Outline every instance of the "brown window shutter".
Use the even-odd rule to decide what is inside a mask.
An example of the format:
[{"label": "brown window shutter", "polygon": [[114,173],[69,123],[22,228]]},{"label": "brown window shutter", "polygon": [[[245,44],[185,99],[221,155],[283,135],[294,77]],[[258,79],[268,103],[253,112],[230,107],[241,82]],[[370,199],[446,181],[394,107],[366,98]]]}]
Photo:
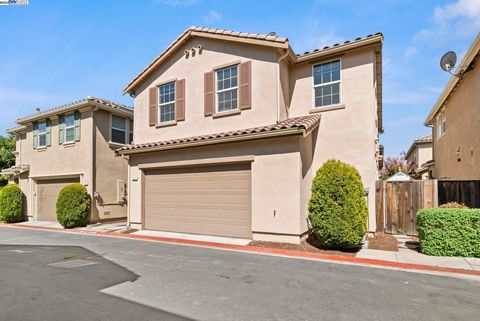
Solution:
[{"label": "brown window shutter", "polygon": [[239,106],[242,110],[246,109],[250,109],[252,104],[251,101],[251,61],[247,61],[239,65]]},{"label": "brown window shutter", "polygon": [[176,119],[178,121],[184,121],[185,119],[185,79],[180,79],[182,80],[177,80],[175,84],[175,92],[176,98],[175,96]]},{"label": "brown window shutter", "polygon": [[154,126],[157,124],[158,118],[158,87],[153,87],[149,89],[149,126]]},{"label": "brown window shutter", "polygon": [[205,117],[213,115],[215,107],[215,82],[214,71],[209,71],[211,72],[206,72],[204,75],[204,113]]}]

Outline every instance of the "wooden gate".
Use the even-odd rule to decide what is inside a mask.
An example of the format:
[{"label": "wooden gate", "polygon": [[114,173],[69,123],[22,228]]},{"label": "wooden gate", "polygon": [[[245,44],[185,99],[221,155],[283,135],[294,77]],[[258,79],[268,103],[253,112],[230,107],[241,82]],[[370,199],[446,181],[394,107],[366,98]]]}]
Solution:
[{"label": "wooden gate", "polygon": [[383,232],[395,234],[417,235],[416,224],[416,214],[419,209],[424,208],[431,208],[437,206],[437,180],[415,180],[413,181],[401,181],[397,182],[379,181],[376,182],[376,218],[377,232]]}]

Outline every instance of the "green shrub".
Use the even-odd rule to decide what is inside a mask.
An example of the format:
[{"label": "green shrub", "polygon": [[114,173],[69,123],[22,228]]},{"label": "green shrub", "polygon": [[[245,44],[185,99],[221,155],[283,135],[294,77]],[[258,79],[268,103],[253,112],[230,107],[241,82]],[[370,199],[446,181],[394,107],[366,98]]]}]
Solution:
[{"label": "green shrub", "polygon": [[463,204],[455,202],[448,202],[439,206],[439,208],[461,208],[468,209],[469,207]]},{"label": "green shrub", "polygon": [[8,223],[12,223],[21,221],[23,217],[23,210],[22,212],[23,204],[23,194],[20,188],[17,184],[10,184],[3,187],[0,191],[0,220]]},{"label": "green shrub", "polygon": [[349,250],[358,248],[365,233],[368,214],[364,192],[364,188],[358,171],[353,167],[339,161],[333,160],[329,160],[319,169],[313,181],[312,188],[312,195],[309,204],[309,218],[313,232],[325,248],[332,249],[342,249]]},{"label": "green shrub", "polygon": [[82,226],[85,226],[87,221],[90,204],[90,197],[85,187],[79,183],[75,183],[65,186],[60,192],[56,204],[56,212],[59,223],[66,228],[70,228]]},{"label": "green shrub", "polygon": [[419,235],[421,252],[428,255],[443,256],[480,257],[480,209],[437,208],[432,209],[423,209],[417,212],[417,228]]}]

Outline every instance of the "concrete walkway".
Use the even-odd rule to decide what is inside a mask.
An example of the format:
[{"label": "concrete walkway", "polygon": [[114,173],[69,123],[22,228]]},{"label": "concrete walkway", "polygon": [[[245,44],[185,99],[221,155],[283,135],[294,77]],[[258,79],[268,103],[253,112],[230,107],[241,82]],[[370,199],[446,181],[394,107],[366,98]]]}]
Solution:
[{"label": "concrete walkway", "polygon": [[419,264],[440,267],[463,269],[467,270],[480,271],[480,258],[445,257],[431,256],[419,253],[417,247],[409,245],[410,237],[398,235],[400,236],[395,236],[399,244],[399,252],[370,249],[361,249],[357,256],[358,258],[375,259],[400,263],[415,264]]}]

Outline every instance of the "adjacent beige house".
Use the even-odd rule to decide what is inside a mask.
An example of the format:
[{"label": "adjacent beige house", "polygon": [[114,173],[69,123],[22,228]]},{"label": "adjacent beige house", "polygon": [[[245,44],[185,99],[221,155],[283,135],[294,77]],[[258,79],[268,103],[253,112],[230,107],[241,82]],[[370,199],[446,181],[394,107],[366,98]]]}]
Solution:
[{"label": "adjacent beige house", "polygon": [[413,163],[415,170],[416,178],[425,179],[429,179],[429,168],[428,164],[432,159],[432,135],[427,135],[415,139],[409,149],[405,155],[406,160]]},{"label": "adjacent beige house", "polygon": [[104,99],[88,97],[87,98],[20,118],[16,121],[18,126],[7,131],[16,137],[16,159],[15,166],[2,172],[20,185],[25,197],[25,216],[29,220],[56,221],[55,209],[56,199],[61,188],[70,183],[79,182],[86,186],[89,194],[93,196],[89,221],[94,222],[123,219],[127,216],[126,190],[128,167],[127,160],[116,156],[114,150],[133,142],[133,109]]},{"label": "adjacent beige house", "polygon": [[479,34],[456,69],[456,74],[461,74],[460,78],[452,76],[449,82],[426,119],[425,125],[432,127],[433,139],[433,177],[441,179],[472,180],[480,180],[480,114],[479,110],[480,92],[480,67],[478,66],[480,49],[480,34]]},{"label": "adjacent beige house", "polygon": [[378,134],[382,132],[381,87],[382,34],[371,35],[298,55],[291,48],[288,39],[274,34],[265,35],[195,27],[185,31],[127,85],[124,91],[134,97],[135,144],[120,148],[117,153],[129,159],[128,221],[133,228],[186,233],[192,233],[298,243],[308,230],[308,204],[313,176],[323,163],[332,158],[354,165],[359,171],[366,189],[369,209],[369,230],[375,231],[375,184],[379,154]]}]

